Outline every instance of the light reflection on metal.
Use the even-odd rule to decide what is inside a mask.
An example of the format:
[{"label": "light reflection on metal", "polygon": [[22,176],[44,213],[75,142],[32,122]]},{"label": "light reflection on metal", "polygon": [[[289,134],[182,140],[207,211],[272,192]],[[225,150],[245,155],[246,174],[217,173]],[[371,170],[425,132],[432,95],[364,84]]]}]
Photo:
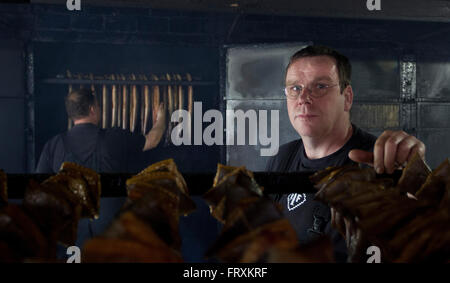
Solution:
[{"label": "light reflection on metal", "polygon": [[401,97],[403,101],[407,101],[414,100],[416,96],[416,60],[414,55],[409,54],[403,56],[400,64],[401,66],[400,72],[401,88]]},{"label": "light reflection on metal", "polygon": [[[257,110],[280,110],[279,122],[280,144],[288,142],[299,137],[291,125],[286,110],[286,100],[283,92],[284,84],[284,71],[292,54],[311,43],[290,43],[288,44],[266,44],[250,45],[228,46],[224,55],[225,68],[221,71],[221,89],[224,89],[223,95],[224,101],[222,107],[226,107],[221,111],[241,109],[245,112],[250,109]],[[263,171],[269,158],[260,156],[261,145],[257,145],[247,145],[243,146],[231,145],[226,146],[226,163],[230,165],[244,165],[249,169],[255,171]],[[245,135],[249,136],[249,130],[247,127]]]},{"label": "light reflection on metal", "polygon": [[411,134],[416,135],[417,122],[417,103],[416,96],[417,98],[416,75],[416,59],[415,55],[411,54],[406,54],[401,57],[400,68],[400,85],[401,83],[400,92],[400,96],[402,101],[401,106],[400,114],[401,128],[407,132]]},{"label": "light reflection on metal", "polygon": [[353,105],[351,112],[351,119],[353,123],[362,128],[382,129],[385,128],[395,128],[399,127],[400,123],[399,118],[399,105],[397,104],[388,105],[378,104],[361,104],[357,105]]}]

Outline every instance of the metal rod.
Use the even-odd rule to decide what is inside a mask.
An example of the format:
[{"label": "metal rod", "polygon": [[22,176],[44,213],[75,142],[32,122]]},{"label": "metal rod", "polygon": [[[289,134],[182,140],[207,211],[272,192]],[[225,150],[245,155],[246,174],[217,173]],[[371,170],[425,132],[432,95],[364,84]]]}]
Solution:
[{"label": "metal rod", "polygon": [[[257,183],[264,188],[264,194],[293,193],[316,193],[317,191],[313,186],[309,178],[314,172],[301,172],[289,173],[267,172],[254,172],[254,178]],[[8,190],[8,195],[10,199],[18,199],[23,198],[26,188],[30,180],[42,182],[54,174],[7,174]],[[127,195],[126,186],[126,180],[135,174],[122,174],[102,173],[101,176],[102,197],[124,197]],[[202,195],[212,187],[213,181],[216,173],[184,173],[182,174],[187,184],[190,195]],[[391,175],[383,174],[376,176],[379,178],[393,178],[396,184],[401,175],[402,170],[397,170]]]},{"label": "metal rod", "polygon": [[26,172],[34,172],[36,163],[35,160],[35,94],[35,88],[34,65],[34,55],[33,46],[31,42],[26,45],[26,55],[25,59],[26,67],[26,97],[25,95],[27,109],[26,114],[25,120],[26,122],[25,126],[26,138]]},{"label": "metal rod", "polygon": [[137,81],[129,80],[123,80],[119,81],[109,80],[100,80],[78,79],[62,79],[54,78],[52,79],[43,79],[41,82],[51,84],[78,84],[85,85],[83,84],[90,85],[92,84],[97,85],[104,85],[102,84],[109,85],[186,85],[203,86],[214,85],[218,82],[210,81],[162,81],[164,80],[155,81],[135,80]]}]

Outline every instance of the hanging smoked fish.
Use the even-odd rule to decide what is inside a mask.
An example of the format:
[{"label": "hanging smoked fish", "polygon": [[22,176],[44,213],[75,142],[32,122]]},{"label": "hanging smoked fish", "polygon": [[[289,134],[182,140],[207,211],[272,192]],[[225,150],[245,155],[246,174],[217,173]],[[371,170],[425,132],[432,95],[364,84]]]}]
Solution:
[{"label": "hanging smoked fish", "polygon": [[[173,103],[173,111],[177,110],[178,108],[179,101],[178,96],[178,85],[174,84],[175,85],[172,85]],[[174,74],[172,76],[172,80],[173,82],[177,82],[178,81],[178,77]]]},{"label": "hanging smoked fish", "polygon": [[95,99],[97,102],[98,104],[99,99],[98,95],[97,95],[94,83],[94,77],[93,73],[90,73],[89,76],[90,81],[91,79],[91,84],[90,88],[92,92],[93,96],[94,94]]},{"label": "hanging smoked fish", "polygon": [[92,81],[91,86],[91,90],[94,96],[97,98],[95,87],[94,82],[94,76],[91,72],[89,75],[89,79]]},{"label": "hanging smoked fish", "polygon": [[[183,87],[181,83],[178,87],[177,94],[178,92],[178,110],[183,110],[184,106],[184,100]],[[182,82],[182,78],[180,74],[177,74],[176,77],[178,81]],[[181,122],[182,118],[181,114],[180,113],[177,117],[177,121],[180,122]],[[181,137],[181,128],[179,128],[178,136]]]},{"label": "hanging smoked fish", "polygon": [[[111,106],[112,104],[112,110],[111,127],[116,127],[117,125],[117,118],[118,106],[117,87],[114,83],[112,86],[112,101]],[[115,80],[115,76],[114,74],[110,76],[112,80]]]},{"label": "hanging smoked fish", "polygon": [[106,84],[103,84],[102,87],[102,127],[103,129],[107,128],[107,120],[108,114],[108,101],[107,96],[108,98],[107,92],[107,88]]},{"label": "hanging smoked fish", "polygon": [[[118,102],[117,105],[117,127],[121,128],[122,124],[122,93],[123,93],[122,89],[122,85],[119,81],[117,91]],[[122,78],[120,74],[117,74],[117,79],[119,80],[123,79]]]},{"label": "hanging smoked fish", "polygon": [[[129,108],[128,88],[128,85],[126,84],[125,83],[122,87],[122,129],[124,129],[124,130],[128,128]],[[122,75],[121,77],[123,81],[126,81],[126,79],[125,75]]]},{"label": "hanging smoked fish", "polygon": [[[193,107],[193,87],[194,86],[190,85],[188,87],[188,111],[191,117],[192,117]],[[187,81],[190,82],[192,81],[192,78],[190,74],[188,72],[186,76],[187,77]]]},{"label": "hanging smoked fish", "polygon": [[[144,136],[146,133],[146,128],[147,124],[146,119],[148,119],[148,116],[146,116],[146,111],[149,99],[149,86],[147,85],[143,85],[143,89],[141,99],[141,131]],[[148,80],[146,75],[141,75],[141,80],[146,81]]]},{"label": "hanging smoked fish", "polygon": [[115,89],[115,108],[114,106],[115,112],[115,127],[120,127],[120,123],[119,119],[120,115],[119,114],[121,111],[121,95],[120,97],[121,91],[121,86],[120,82],[117,81],[120,80],[120,76],[117,74],[115,74],[114,77],[117,82],[116,81],[114,85]]},{"label": "hanging smoked fish", "polygon": [[[178,87],[178,109],[181,110],[184,108],[184,104],[183,87],[181,83]],[[180,74],[177,74],[176,76],[178,80],[178,81],[182,82],[182,78]]]},{"label": "hanging smoked fish", "polygon": [[[137,113],[137,106],[138,96],[137,85],[135,84],[134,83],[131,87],[130,107],[130,131],[133,132],[134,132],[136,127]],[[131,76],[131,80],[135,81],[136,79],[136,77],[133,73]]]},{"label": "hanging smoked fish", "polygon": [[[123,107],[122,109],[123,101],[123,86],[121,82],[120,82],[119,82],[118,86],[117,95],[118,99],[117,108],[118,109],[117,116],[117,125],[120,129],[122,126],[122,119]],[[121,74],[117,74],[117,77],[119,81],[121,81],[122,80],[122,76]]]},{"label": "hanging smoked fish", "polygon": [[[152,125],[154,126],[156,122],[157,118],[157,115],[160,102],[160,90],[159,85],[157,85],[155,84],[152,89],[153,90],[152,97]],[[152,79],[153,81],[157,81],[159,80],[157,76],[156,75],[152,75]]]}]

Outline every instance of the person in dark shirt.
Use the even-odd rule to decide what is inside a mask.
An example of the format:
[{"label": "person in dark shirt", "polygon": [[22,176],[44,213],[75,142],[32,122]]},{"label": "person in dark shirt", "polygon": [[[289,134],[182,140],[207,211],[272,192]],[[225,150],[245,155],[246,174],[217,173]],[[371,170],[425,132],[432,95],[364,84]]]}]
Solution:
[{"label": "person in dark shirt", "polygon": [[157,146],[161,139],[165,130],[165,111],[163,103],[159,106],[157,120],[153,127],[145,136],[141,134],[135,134],[119,128],[101,129],[98,126],[100,119],[101,111],[97,100],[91,90],[87,89],[81,89],[70,92],[65,100],[66,108],[68,115],[74,122],[74,126],[67,132],[55,136],[46,143],[43,149],[36,169],[36,173],[54,173],[58,172],[61,165],[64,161],[71,161],[92,169],[98,172],[117,173],[123,173],[133,171],[132,164],[139,156],[142,151],[147,151]]},{"label": "person in dark shirt", "polygon": [[[392,173],[397,168],[404,165],[415,152],[419,152],[423,158],[425,151],[425,145],[416,138],[402,131],[384,131],[378,138],[364,131],[351,123],[349,114],[353,100],[353,91],[351,85],[351,65],[347,57],[327,47],[321,46],[309,46],[298,51],[292,56],[286,69],[285,84],[285,93],[287,100],[287,108],[290,122],[301,138],[281,146],[277,155],[272,157],[267,164],[266,171],[273,172],[301,172],[322,170],[330,166],[338,166],[354,163],[363,163],[373,166],[378,173]],[[343,227],[351,231],[339,213],[320,202],[313,200],[314,194],[294,193],[277,195],[275,199],[282,205],[285,215],[290,221],[297,233],[300,244],[305,244],[322,235],[328,235],[334,243],[336,260],[340,262],[347,260],[347,250],[344,235],[340,235],[334,228]]]},{"label": "person in dark shirt", "polygon": [[[98,127],[101,111],[95,95],[88,89],[79,89],[68,94],[65,100],[66,109],[69,117],[73,120],[74,125],[69,131],[55,136],[46,143],[43,149],[35,173],[57,173],[63,161],[71,161],[92,169],[100,173],[135,173],[132,167],[133,162],[142,152],[156,147],[160,141],[165,130],[165,109],[163,104],[159,105],[157,120],[152,129],[144,136],[140,134],[134,134],[129,131],[118,128],[102,129]],[[102,233],[115,217],[116,214],[125,202],[125,197],[113,198],[102,197],[100,201],[100,218],[95,220],[83,219],[78,223],[77,246],[82,246],[86,240]],[[65,247],[58,246],[58,257],[63,258],[67,257]]]}]

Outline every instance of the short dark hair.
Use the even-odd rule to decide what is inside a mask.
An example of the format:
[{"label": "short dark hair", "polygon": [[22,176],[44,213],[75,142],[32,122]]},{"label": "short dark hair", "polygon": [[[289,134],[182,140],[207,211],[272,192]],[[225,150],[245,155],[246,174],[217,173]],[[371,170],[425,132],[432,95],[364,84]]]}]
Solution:
[{"label": "short dark hair", "polygon": [[69,118],[74,120],[79,119],[85,117],[89,115],[90,107],[96,105],[96,98],[94,93],[89,89],[79,89],[71,92],[66,96],[65,101],[66,110]]},{"label": "short dark hair", "polygon": [[291,57],[288,65],[287,65],[285,74],[287,75],[287,72],[292,63],[301,58],[308,57],[323,56],[327,56],[331,57],[335,59],[338,72],[341,94],[347,86],[351,84],[351,65],[349,59],[345,56],[335,50],[325,46],[315,45],[310,45],[298,51],[293,55]]}]

